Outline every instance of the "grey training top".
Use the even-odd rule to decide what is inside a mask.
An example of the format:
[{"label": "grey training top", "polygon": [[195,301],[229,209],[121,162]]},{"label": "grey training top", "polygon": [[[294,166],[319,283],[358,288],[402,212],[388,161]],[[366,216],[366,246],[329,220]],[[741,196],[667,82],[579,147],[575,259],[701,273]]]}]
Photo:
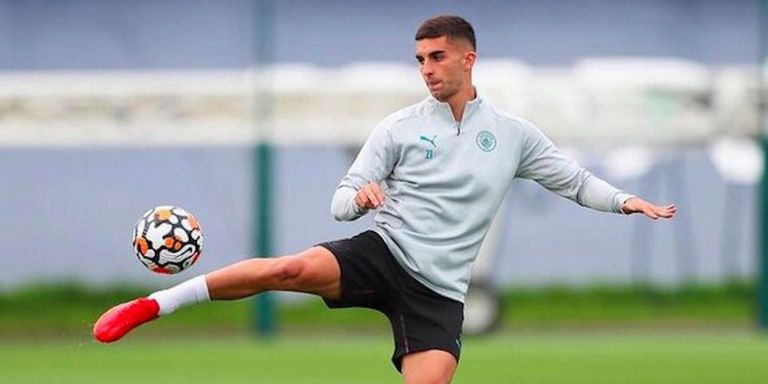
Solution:
[{"label": "grey training top", "polygon": [[596,177],[562,154],[538,128],[526,120],[506,115],[479,97],[467,103],[461,122],[456,122],[449,105],[430,96],[424,101],[396,112],[384,119],[373,131],[334,194],[331,209],[336,220],[354,220],[367,213],[355,204],[356,191],[371,182],[384,182],[386,199],[375,215],[373,230],[381,236],[400,265],[415,279],[443,296],[463,302],[468,287],[473,263],[492,220],[513,179],[519,177],[534,180],[552,192],[599,211],[620,212],[620,205],[631,196]]}]

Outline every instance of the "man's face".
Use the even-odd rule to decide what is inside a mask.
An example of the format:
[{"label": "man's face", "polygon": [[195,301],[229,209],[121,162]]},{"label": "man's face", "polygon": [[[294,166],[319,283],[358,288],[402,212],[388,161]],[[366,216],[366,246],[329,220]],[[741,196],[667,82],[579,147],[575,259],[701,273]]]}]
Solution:
[{"label": "man's face", "polygon": [[461,90],[465,86],[471,86],[467,84],[470,80],[469,74],[473,65],[475,56],[469,43],[450,39],[445,36],[436,38],[425,38],[416,42],[416,58],[420,65],[420,72],[432,96],[441,101],[446,101]]}]

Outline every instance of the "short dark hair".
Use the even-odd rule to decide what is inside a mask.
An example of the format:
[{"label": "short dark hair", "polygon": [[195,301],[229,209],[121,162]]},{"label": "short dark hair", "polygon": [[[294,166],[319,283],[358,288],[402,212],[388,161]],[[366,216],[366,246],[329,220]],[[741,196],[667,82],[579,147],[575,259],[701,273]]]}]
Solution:
[{"label": "short dark hair", "polygon": [[423,22],[418,29],[415,36],[415,40],[418,41],[427,38],[437,38],[442,36],[446,36],[450,39],[463,39],[469,42],[474,50],[476,50],[476,42],[474,30],[471,24],[461,17],[453,15],[440,15],[431,18]]}]

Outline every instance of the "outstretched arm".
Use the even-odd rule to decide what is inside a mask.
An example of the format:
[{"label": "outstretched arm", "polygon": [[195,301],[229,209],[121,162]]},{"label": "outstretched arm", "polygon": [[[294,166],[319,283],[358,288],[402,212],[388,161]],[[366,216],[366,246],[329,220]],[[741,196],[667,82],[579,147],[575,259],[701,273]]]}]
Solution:
[{"label": "outstretched arm", "polygon": [[562,154],[556,146],[534,125],[521,119],[521,131],[523,143],[520,162],[518,166],[517,176],[535,181],[554,193],[572,200],[583,206],[602,211],[628,214],[635,213],[642,213],[653,219],[673,217],[676,211],[674,204],[665,206],[657,206],[624,191],[618,189],[601,179],[595,176],[572,160]]}]

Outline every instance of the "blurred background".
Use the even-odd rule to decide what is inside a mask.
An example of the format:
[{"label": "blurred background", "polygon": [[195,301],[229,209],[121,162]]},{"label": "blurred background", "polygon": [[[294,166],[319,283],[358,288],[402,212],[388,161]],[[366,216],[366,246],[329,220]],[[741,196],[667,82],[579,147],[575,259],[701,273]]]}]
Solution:
[{"label": "blurred background", "polygon": [[[0,0],[0,307],[0,366],[11,382],[132,381],[121,364],[141,364],[147,353],[180,354],[194,349],[196,371],[174,360],[164,371],[166,381],[224,373],[225,382],[245,382],[258,372],[263,382],[398,382],[388,362],[391,340],[385,318],[363,310],[327,311],[316,298],[286,294],[188,309],[138,332],[136,339],[108,349],[90,342],[89,330],[99,313],[113,304],[253,256],[290,254],[322,241],[350,236],[372,224],[369,216],[352,223],[336,223],[329,213],[332,193],[370,131],[385,115],[428,97],[413,56],[415,31],[423,19],[442,13],[459,14],[475,25],[479,57],[473,76],[479,92],[495,105],[534,122],[563,150],[602,179],[654,202],[678,204],[678,217],[665,222],[593,212],[552,194],[533,182],[516,180],[483,248],[474,276],[482,289],[467,307],[468,333],[492,333],[467,341],[457,382],[593,382],[751,382],[767,373],[768,344],[761,335],[759,289],[762,285],[760,184],[763,172],[765,2],[758,0],[409,1],[293,0],[162,1]],[[206,239],[203,258],[188,271],[172,277],[150,273],[133,256],[130,244],[133,225],[144,211],[162,204],[180,205],[199,217]],[[29,371],[42,359],[48,369]],[[641,365],[666,369],[636,372]],[[330,360],[339,368],[319,371]]]}]

